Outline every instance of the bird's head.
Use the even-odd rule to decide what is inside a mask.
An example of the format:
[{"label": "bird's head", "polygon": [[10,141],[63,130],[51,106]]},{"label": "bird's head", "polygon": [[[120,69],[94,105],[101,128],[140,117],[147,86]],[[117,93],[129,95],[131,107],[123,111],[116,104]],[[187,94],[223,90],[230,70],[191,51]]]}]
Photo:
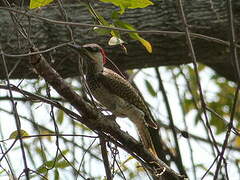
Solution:
[{"label": "bird's head", "polygon": [[103,49],[99,45],[95,44],[88,44],[81,46],[80,46],[76,44],[69,44],[69,46],[76,50],[81,54],[79,55],[84,55],[88,57],[87,64],[92,65],[90,66],[95,66],[97,71],[101,71],[103,70],[103,66],[106,62],[106,55]]}]

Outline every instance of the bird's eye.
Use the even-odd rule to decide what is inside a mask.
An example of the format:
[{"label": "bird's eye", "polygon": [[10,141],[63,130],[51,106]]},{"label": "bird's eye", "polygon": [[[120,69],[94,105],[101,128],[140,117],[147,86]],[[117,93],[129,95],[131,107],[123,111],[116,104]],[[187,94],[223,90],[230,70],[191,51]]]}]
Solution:
[{"label": "bird's eye", "polygon": [[86,47],[87,50],[91,52],[99,52],[100,49],[97,47]]}]

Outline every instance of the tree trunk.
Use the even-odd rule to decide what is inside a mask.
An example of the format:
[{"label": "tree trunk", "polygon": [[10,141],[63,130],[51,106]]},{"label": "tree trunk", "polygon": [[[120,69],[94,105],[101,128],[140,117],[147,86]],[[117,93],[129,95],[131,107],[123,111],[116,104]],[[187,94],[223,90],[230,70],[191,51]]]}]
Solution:
[{"label": "tree trunk", "polygon": [[[187,47],[184,33],[180,34],[146,33],[140,35],[153,44],[153,53],[149,54],[142,46],[139,42],[130,39],[126,34],[122,37],[127,43],[128,55],[124,54],[122,49],[118,47],[110,47],[106,44],[111,36],[100,36],[93,31],[92,27],[80,26],[71,26],[74,39],[82,44],[89,43],[96,43],[102,45],[106,50],[107,54],[116,64],[122,70],[129,69],[161,66],[178,65],[192,62]],[[225,0],[212,1],[206,0],[185,0],[183,4],[186,17],[189,27],[192,33],[197,33],[227,41],[229,38],[229,31],[227,6]],[[184,32],[184,28],[179,17],[175,0],[156,0],[153,6],[141,9],[128,10],[120,19],[131,24],[137,29],[146,31],[155,30]],[[211,67],[223,76],[230,80],[235,80],[235,72],[230,60],[229,45],[223,44],[206,39],[193,37],[192,39],[196,55],[198,62],[205,64]],[[66,26],[47,22],[33,17],[29,19],[25,16],[16,13],[17,18],[26,30],[34,44],[42,50],[47,49],[70,40],[70,35]],[[9,54],[14,54],[27,53],[29,48],[27,40],[23,39],[17,29],[22,30],[12,20],[7,10],[0,8],[0,40],[4,53]],[[49,60],[52,60],[52,64],[64,78],[78,76],[78,59],[77,54],[67,47],[62,47],[44,54]],[[87,8],[81,4],[68,4],[66,0],[64,6],[68,16],[68,21],[83,23],[94,24],[94,21],[88,12]],[[29,70],[27,61],[28,57],[6,57],[9,71],[17,64],[16,68],[12,73],[10,78],[35,78],[36,76]],[[53,5],[36,10],[32,10],[28,13],[34,14],[56,20],[64,21],[57,5]],[[94,7],[103,17],[110,17],[114,7],[101,3],[93,5]],[[239,30],[240,1],[233,1],[234,20],[237,34]],[[0,60],[0,79],[5,79],[2,62]]]}]

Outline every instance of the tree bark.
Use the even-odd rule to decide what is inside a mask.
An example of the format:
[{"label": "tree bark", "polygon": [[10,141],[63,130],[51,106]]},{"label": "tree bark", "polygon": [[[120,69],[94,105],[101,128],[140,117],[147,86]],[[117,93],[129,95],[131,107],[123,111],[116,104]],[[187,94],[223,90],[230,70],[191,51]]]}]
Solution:
[{"label": "tree bark", "polygon": [[[187,47],[184,33],[180,34],[146,33],[140,35],[153,44],[153,53],[149,54],[138,42],[129,38],[125,32],[122,38],[127,42],[127,56],[120,47],[110,47],[106,44],[111,36],[100,36],[93,31],[92,27],[80,26],[71,26],[74,39],[80,42],[80,44],[91,43],[96,43],[102,45],[105,49],[108,55],[121,70],[150,67],[177,65],[190,63],[191,59],[189,55],[189,51]],[[185,0],[183,5],[189,27],[192,33],[197,33],[227,41],[229,38],[229,31],[227,6],[225,0],[212,1],[206,0]],[[174,31],[183,32],[183,26],[179,17],[175,0],[155,0],[153,6],[141,9],[129,9],[120,19],[131,24],[139,30],[147,31],[151,30]],[[230,60],[229,46],[226,44],[221,44],[207,39],[193,37],[192,39],[196,55],[198,62],[208,65],[221,75],[230,80],[236,81],[234,68]],[[43,50],[57,45],[66,42],[70,41],[70,35],[68,29],[63,25],[59,25],[34,18],[30,18],[16,13],[17,19],[26,30],[29,35],[32,42],[38,47]],[[28,41],[22,38],[22,37],[17,29],[22,29],[13,22],[7,10],[0,8],[0,42],[4,53],[9,54],[16,54],[27,53],[29,48]],[[53,66],[64,78],[78,76],[78,59],[77,54],[65,46],[44,54],[47,59],[51,60]],[[16,67],[9,78],[26,78],[30,79],[36,77],[28,67],[26,60],[30,57],[6,57],[8,65],[9,71]],[[75,22],[94,24],[94,21],[85,6],[81,4],[69,4],[65,1],[64,7],[68,16],[68,21]],[[53,5],[36,10],[31,10],[30,13],[56,20],[64,21],[57,5]],[[110,17],[114,7],[110,5],[101,3],[94,4],[94,8],[104,17]],[[234,20],[236,29],[236,33],[238,36],[240,21],[240,1],[233,1]],[[2,63],[0,60],[0,80],[5,78],[2,68]],[[236,37],[238,43],[239,37]]]}]

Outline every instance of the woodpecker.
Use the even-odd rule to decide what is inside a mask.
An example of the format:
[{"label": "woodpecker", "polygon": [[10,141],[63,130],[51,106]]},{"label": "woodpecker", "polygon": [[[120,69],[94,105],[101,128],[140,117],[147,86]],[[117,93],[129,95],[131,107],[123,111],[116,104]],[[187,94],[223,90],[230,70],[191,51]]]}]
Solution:
[{"label": "woodpecker", "polygon": [[85,59],[87,69],[86,72],[86,81],[91,92],[94,97],[98,101],[116,116],[119,117],[128,117],[134,124],[137,128],[140,138],[145,148],[149,150],[156,158],[157,156],[148,128],[149,127],[156,129],[159,128],[152,117],[150,112],[141,96],[139,94],[137,90],[131,85],[129,81],[124,78],[110,69],[103,67],[107,61],[106,55],[103,49],[99,45],[95,44],[88,44],[81,46],[74,44],[69,44],[69,46],[78,51],[79,54],[87,56],[87,59]]}]

